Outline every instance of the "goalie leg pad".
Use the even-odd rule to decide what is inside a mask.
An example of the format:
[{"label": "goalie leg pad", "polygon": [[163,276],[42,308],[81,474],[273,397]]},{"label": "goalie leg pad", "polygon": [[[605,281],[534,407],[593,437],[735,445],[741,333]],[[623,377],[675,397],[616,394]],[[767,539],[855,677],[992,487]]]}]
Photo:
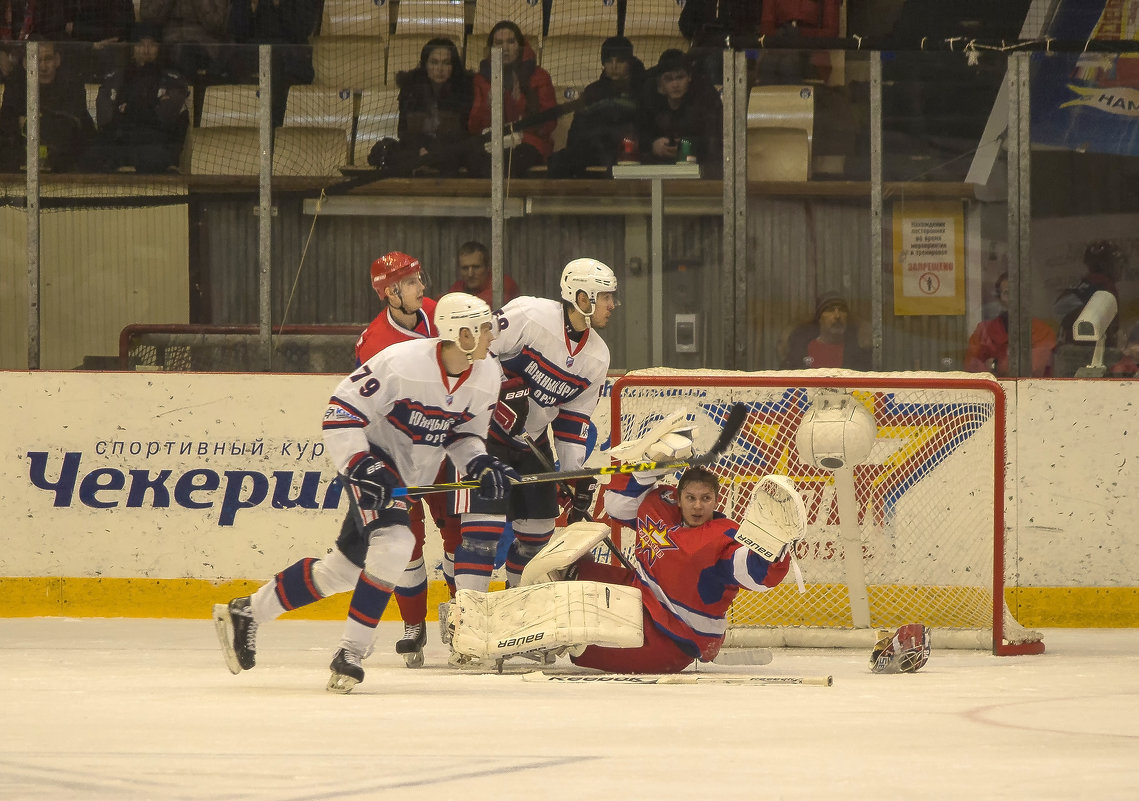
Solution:
[{"label": "goalie leg pad", "polygon": [[555,533],[544,547],[530,559],[522,573],[520,586],[525,586],[562,580],[566,568],[588,553],[611,532],[608,524],[582,521],[568,526]]},{"label": "goalie leg pad", "polygon": [[495,659],[538,650],[546,651],[593,644],[617,648],[634,648],[643,645],[643,614],[640,591],[626,586],[581,581],[538,584],[490,593],[460,589],[449,611],[449,621],[454,625],[451,644],[454,653],[484,659]]}]

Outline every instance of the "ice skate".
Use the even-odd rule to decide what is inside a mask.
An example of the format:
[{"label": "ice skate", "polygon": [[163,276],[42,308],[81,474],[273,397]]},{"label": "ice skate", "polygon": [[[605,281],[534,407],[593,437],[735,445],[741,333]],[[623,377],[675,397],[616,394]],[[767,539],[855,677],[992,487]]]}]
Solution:
[{"label": "ice skate", "polygon": [[439,604],[438,611],[440,630],[440,641],[446,645],[450,645],[452,631],[449,624],[449,613],[451,606],[451,602],[444,602]]},{"label": "ice skate", "polygon": [[405,624],[403,637],[395,644],[396,652],[404,657],[407,668],[420,668],[424,663],[424,657],[423,650],[427,641],[425,621],[417,624]]},{"label": "ice skate", "polygon": [[340,648],[336,653],[330,665],[332,673],[328,682],[326,689],[331,692],[343,694],[349,693],[355,686],[364,680],[364,671],[361,664],[361,656],[345,648]]},{"label": "ice skate", "polygon": [[231,673],[238,674],[255,666],[256,646],[255,638],[258,625],[253,617],[250,598],[247,596],[234,599],[227,604],[218,604],[213,606],[213,615],[216,631],[226,664]]}]

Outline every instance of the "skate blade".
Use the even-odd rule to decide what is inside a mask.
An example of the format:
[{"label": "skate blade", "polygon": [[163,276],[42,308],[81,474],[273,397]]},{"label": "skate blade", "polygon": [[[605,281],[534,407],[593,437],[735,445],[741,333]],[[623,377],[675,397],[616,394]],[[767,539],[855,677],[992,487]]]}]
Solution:
[{"label": "skate blade", "polygon": [[341,694],[348,694],[360,682],[356,679],[352,677],[336,673],[332,673],[328,682],[326,689],[330,692]]},{"label": "skate blade", "polygon": [[421,651],[415,651],[403,654],[405,663],[408,668],[421,668],[424,664],[424,653]]},{"label": "skate blade", "polygon": [[230,672],[235,675],[241,673],[242,669],[233,646],[233,640],[234,634],[227,604],[217,604],[212,607],[215,628],[225,663]]}]

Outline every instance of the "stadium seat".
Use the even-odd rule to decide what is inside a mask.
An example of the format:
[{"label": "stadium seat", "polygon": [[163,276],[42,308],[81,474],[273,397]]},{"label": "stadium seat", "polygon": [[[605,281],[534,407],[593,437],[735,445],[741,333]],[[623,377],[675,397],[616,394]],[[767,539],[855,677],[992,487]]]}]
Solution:
[{"label": "stadium seat", "polygon": [[649,69],[656,66],[662,53],[666,50],[671,49],[688,50],[688,42],[682,36],[652,36],[640,35],[635,37],[628,37],[633,45],[634,56],[642,61],[645,67]]},{"label": "stadium seat", "polygon": [[417,66],[422,49],[431,36],[424,34],[417,34],[401,35],[397,33],[389,42],[387,54],[387,62],[385,82],[389,87],[396,85],[396,76],[399,72],[410,70]]},{"label": "stadium seat", "polygon": [[[87,83],[85,86],[87,110],[91,117],[92,121],[98,124],[97,109],[97,98],[100,87],[99,83]],[[0,95],[0,103],[2,103],[2,95]]]},{"label": "stadium seat", "polygon": [[678,22],[683,3],[676,0],[636,0],[627,4],[623,33],[625,37],[631,38],[644,35],[670,37],[680,36]]},{"label": "stadium seat", "polygon": [[550,10],[549,24],[547,32],[548,37],[563,36],[599,36],[603,38],[616,35],[618,11],[617,3],[612,0],[553,0]]},{"label": "stadium seat", "polygon": [[322,37],[313,40],[313,50],[314,84],[327,87],[360,90],[385,85],[385,44],[383,39],[364,37]]},{"label": "stadium seat", "polygon": [[257,175],[259,171],[260,148],[258,129],[249,127],[217,126],[197,129],[194,133],[191,149],[190,170],[194,175]]},{"label": "stadium seat", "polygon": [[336,89],[307,85],[296,85],[290,87],[283,124],[287,127],[330,128],[339,130],[347,137],[351,136],[354,113],[354,98],[349,89]]},{"label": "stadium seat", "polygon": [[217,84],[205,88],[200,126],[204,128],[213,127],[250,127],[256,129],[258,125],[258,87],[254,85],[229,85]]},{"label": "stadium seat", "polygon": [[368,155],[375,143],[384,137],[396,138],[398,129],[398,91],[393,88],[367,90],[361,93],[352,162],[353,166],[366,167]]},{"label": "stadium seat", "polygon": [[390,24],[388,4],[358,0],[325,0],[320,31],[320,36],[355,36],[388,38]]},{"label": "stadium seat", "polygon": [[600,52],[604,37],[594,36],[549,36],[544,41],[541,58],[541,66],[549,73],[555,86],[563,86],[567,85],[583,87],[598,79],[602,71]]},{"label": "stadium seat", "polygon": [[536,53],[541,43],[543,24],[542,0],[476,0],[471,36],[481,59],[486,37],[494,25],[501,20],[510,20],[517,24]]},{"label": "stadium seat", "polygon": [[807,85],[793,85],[781,86],[767,85],[754,87],[750,90],[747,113],[747,178],[753,181],[805,181],[810,178],[811,148],[813,136],[814,89]]},{"label": "stadium seat", "polygon": [[400,0],[398,7],[395,28],[395,35],[417,34],[429,38],[433,36],[445,36],[451,38],[461,49],[465,26],[465,3],[461,0]]},{"label": "stadium seat", "polygon": [[276,130],[273,152],[273,174],[280,176],[339,176],[339,168],[348,162],[348,138],[343,130],[327,128],[293,127],[283,127]]}]

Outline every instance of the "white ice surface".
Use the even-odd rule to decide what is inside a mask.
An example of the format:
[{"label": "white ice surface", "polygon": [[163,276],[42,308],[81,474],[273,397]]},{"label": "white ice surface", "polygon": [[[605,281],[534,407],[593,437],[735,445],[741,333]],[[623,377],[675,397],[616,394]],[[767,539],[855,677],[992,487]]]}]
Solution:
[{"label": "white ice surface", "polygon": [[448,668],[432,622],[425,668],[407,670],[392,649],[399,624],[381,624],[377,652],[365,664],[367,679],[347,697],[326,693],[327,667],[342,625],[328,622],[275,622],[260,629],[257,668],[236,677],[225,670],[210,621],[0,619],[0,799],[7,801],[198,799],[249,801],[347,801],[351,799],[524,799],[531,801],[618,799],[827,799],[1139,799],[1139,630],[1048,630],[1044,656],[1011,658],[938,649],[918,675],[873,676],[861,651],[778,650],[771,665],[750,669],[765,675],[834,675],[833,687],[685,685],[534,684],[516,675],[468,675]]}]

